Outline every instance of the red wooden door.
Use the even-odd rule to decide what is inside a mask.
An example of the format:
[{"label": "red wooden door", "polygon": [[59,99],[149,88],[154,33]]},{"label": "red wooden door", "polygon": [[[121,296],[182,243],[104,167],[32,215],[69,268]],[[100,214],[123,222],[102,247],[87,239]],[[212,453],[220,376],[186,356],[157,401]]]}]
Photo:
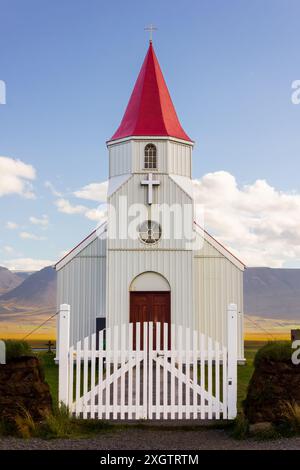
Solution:
[{"label": "red wooden door", "polygon": [[[136,348],[135,339],[135,323],[140,322],[141,324],[141,349],[143,349],[143,323],[151,321],[151,322],[155,323],[159,322],[168,324],[168,346],[170,350],[171,341],[170,334],[170,292],[130,292],[130,320],[133,324],[133,347]],[[156,330],[154,327],[153,340],[153,347],[156,347]],[[159,347],[163,348],[163,328],[161,325],[161,346]]]}]

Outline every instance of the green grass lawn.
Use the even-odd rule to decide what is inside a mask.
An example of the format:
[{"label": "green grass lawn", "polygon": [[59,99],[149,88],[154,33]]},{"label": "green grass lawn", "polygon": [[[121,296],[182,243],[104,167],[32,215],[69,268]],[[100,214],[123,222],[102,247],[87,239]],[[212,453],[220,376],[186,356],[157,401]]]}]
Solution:
[{"label": "green grass lawn", "polygon": [[55,364],[54,359],[55,355],[52,353],[41,352],[37,354],[41,361],[45,375],[46,382],[49,384],[51,394],[54,406],[58,405],[58,365]]},{"label": "green grass lawn", "polygon": [[[253,361],[256,351],[266,343],[257,341],[245,341],[245,351],[246,365],[242,365],[238,366],[238,407],[240,410],[242,402],[246,398],[247,387],[250,379],[254,370],[253,365]],[[46,380],[49,385],[54,405],[57,405],[58,401],[58,366],[54,362],[54,354],[42,353],[37,353],[42,362]]]},{"label": "green grass lawn", "polygon": [[246,364],[238,366],[238,386],[237,395],[238,405],[238,409],[241,409],[242,402],[246,397],[247,390],[248,384],[252,375],[254,370],[253,361],[257,350],[261,348],[265,343],[264,341],[245,341],[245,352]]}]

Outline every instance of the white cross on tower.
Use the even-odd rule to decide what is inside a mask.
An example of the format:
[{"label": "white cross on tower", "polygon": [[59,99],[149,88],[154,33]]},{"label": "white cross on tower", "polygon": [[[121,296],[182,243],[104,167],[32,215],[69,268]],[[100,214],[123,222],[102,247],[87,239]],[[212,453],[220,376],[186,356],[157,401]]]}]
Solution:
[{"label": "white cross on tower", "polygon": [[149,37],[150,43],[152,42],[152,38],[154,30],[155,31],[157,31],[157,29],[154,25],[150,24],[150,25],[144,28],[144,30],[149,32]]},{"label": "white cross on tower", "polygon": [[148,180],[143,180],[141,181],[141,185],[147,185],[148,187],[148,204],[150,205],[152,204],[153,196],[153,186],[157,186],[160,185],[160,181],[158,180],[153,180],[153,176],[152,173],[149,173],[148,178]]}]

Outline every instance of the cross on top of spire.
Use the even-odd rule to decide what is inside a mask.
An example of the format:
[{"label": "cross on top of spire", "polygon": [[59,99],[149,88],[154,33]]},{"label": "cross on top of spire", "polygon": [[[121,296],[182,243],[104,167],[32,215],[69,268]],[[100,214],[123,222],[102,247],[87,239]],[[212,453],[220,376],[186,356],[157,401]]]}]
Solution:
[{"label": "cross on top of spire", "polygon": [[158,30],[157,29],[153,24],[152,24],[148,25],[148,26],[144,28],[144,30],[149,32],[149,39],[150,43],[152,42],[153,32]]}]

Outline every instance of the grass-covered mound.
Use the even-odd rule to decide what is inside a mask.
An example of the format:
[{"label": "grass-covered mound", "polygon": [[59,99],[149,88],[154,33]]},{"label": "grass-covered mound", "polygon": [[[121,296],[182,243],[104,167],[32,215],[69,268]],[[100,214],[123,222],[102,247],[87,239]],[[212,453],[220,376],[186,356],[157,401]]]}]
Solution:
[{"label": "grass-covered mound", "polygon": [[30,346],[27,341],[21,340],[5,340],[6,354],[6,362],[10,362],[14,359],[25,356],[33,356],[33,352]]},{"label": "grass-covered mound", "polygon": [[5,428],[14,429],[22,419],[23,414],[29,415],[34,422],[40,421],[42,419],[52,411],[52,400],[49,387],[45,380],[44,372],[40,361],[33,353],[30,347],[26,341],[8,340],[5,342],[6,348],[6,364],[0,364],[0,428]]},{"label": "grass-covered mound", "polygon": [[249,428],[266,429],[273,429],[275,433],[291,434],[300,432],[300,365],[293,364],[292,359],[293,350],[290,342],[270,342],[257,351],[254,361],[254,372],[248,386],[247,395],[243,405],[245,422],[248,422]]},{"label": "grass-covered mound", "polygon": [[291,361],[291,357],[294,350],[292,349],[290,341],[276,342],[274,341],[266,343],[263,347],[258,350],[255,356],[254,360],[254,364],[255,368],[259,367],[261,363],[265,361],[272,362],[282,362]]}]

